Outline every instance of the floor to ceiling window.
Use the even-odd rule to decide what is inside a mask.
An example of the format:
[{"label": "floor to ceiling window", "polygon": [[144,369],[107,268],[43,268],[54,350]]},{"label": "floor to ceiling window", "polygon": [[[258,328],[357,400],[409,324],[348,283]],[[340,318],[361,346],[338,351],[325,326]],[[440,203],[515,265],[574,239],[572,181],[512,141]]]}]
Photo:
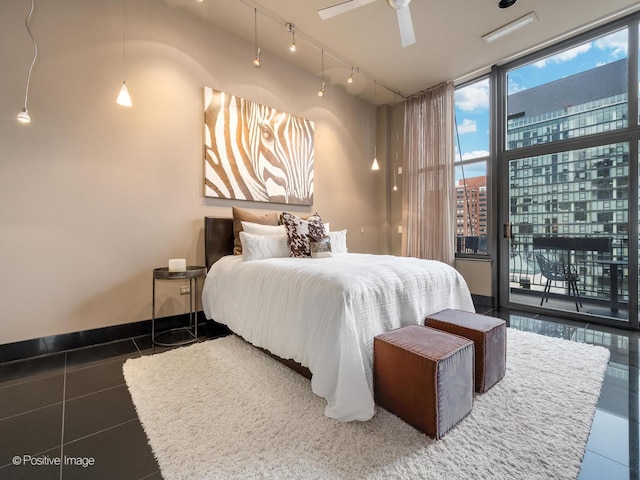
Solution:
[{"label": "floor to ceiling window", "polygon": [[456,255],[479,255],[486,256],[488,252],[488,242],[489,208],[487,167],[490,159],[489,145],[490,141],[490,120],[489,109],[490,105],[489,78],[483,78],[456,88],[455,93],[455,149],[456,153],[455,166],[456,210]]},{"label": "floor to ceiling window", "polygon": [[490,75],[458,86],[455,93],[456,199],[456,257],[481,257],[498,260],[499,304],[539,311],[559,311],[570,318],[637,329],[640,274],[638,269],[640,204],[638,156],[640,137],[638,86],[639,70],[639,13],[627,17],[494,69]]},{"label": "floor to ceiling window", "polygon": [[632,16],[609,26],[494,70],[490,80],[502,85],[493,104],[497,111],[497,152],[489,158],[497,163],[498,191],[502,229],[497,237],[500,263],[500,303],[506,306],[559,311],[571,317],[620,326],[638,327],[638,242],[629,242],[638,232],[638,72],[638,55],[628,55],[638,49],[638,16]]}]

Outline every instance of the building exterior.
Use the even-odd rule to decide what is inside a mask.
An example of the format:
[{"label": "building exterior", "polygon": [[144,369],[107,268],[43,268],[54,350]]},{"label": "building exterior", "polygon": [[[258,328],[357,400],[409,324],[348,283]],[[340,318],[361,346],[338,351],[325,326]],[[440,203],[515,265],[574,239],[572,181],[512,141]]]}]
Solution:
[{"label": "building exterior", "polygon": [[487,217],[487,180],[486,176],[482,176],[465,179],[459,179],[456,185],[456,237],[460,239],[457,246],[457,251],[461,253],[486,253]]},{"label": "building exterior", "polygon": [[[574,252],[571,260],[580,269],[581,289],[595,296],[608,293],[609,281],[605,265],[597,263],[604,256],[622,259],[628,257],[628,214],[629,144],[623,142],[614,144],[512,160],[508,165],[512,260],[511,271],[512,281],[517,282],[537,269],[531,250],[534,236],[551,236],[596,238],[600,237],[611,238],[612,252]],[[627,61],[624,59],[508,96],[507,149],[513,149],[618,129],[627,126]]]}]

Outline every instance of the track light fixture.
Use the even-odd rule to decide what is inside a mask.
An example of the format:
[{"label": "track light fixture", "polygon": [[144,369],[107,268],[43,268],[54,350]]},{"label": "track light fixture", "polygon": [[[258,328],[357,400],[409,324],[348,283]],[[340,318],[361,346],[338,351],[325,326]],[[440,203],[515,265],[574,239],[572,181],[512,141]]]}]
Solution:
[{"label": "track light fixture", "polygon": [[321,89],[317,92],[319,97],[323,97],[325,92],[325,88],[324,69],[324,49],[322,49],[321,52],[321,67],[322,85]]},{"label": "track light fixture", "polygon": [[123,71],[123,82],[116,101],[121,106],[131,107],[132,105],[131,97],[130,97],[126,83],[126,68],[125,45],[125,0],[122,0],[122,39]]},{"label": "track light fixture", "polygon": [[31,8],[25,20],[25,26],[31,38],[34,48],[34,55],[28,71],[28,75],[25,89],[25,93],[24,106],[20,111],[17,116],[17,120],[21,123],[26,124],[31,122],[31,118],[28,112],[27,106],[28,100],[28,95],[31,76],[33,67],[37,58],[38,49],[37,48],[37,44],[29,26],[29,22],[30,18],[33,13],[34,9],[34,0],[31,0]]},{"label": "track light fixture", "polygon": [[260,66],[260,55],[261,49],[257,46],[258,44],[258,38],[257,15],[257,8],[254,8],[254,42],[255,56],[253,61],[254,67],[255,65],[258,69]]},{"label": "track light fixture", "polygon": [[[252,62],[256,67],[260,67],[261,61],[261,49],[259,45],[257,18],[258,13],[291,34],[291,40],[289,44],[289,49],[292,53],[297,51],[297,44],[300,39],[308,45],[322,51],[323,62],[324,60],[325,52],[320,44],[315,40],[299,30],[297,26],[292,22],[284,21],[267,10],[260,9],[256,2],[250,2],[247,0],[240,0],[240,3],[254,9],[254,56]],[[351,69],[351,73],[345,81],[350,84],[353,83],[357,73],[367,81],[372,82],[376,79],[365,72],[361,72],[359,67],[355,67],[345,60],[332,52],[327,53],[340,64],[345,66]],[[396,91],[385,84],[380,84],[384,89],[395,95],[405,98],[401,93]],[[318,96],[323,96],[326,85],[326,81],[323,68],[322,88],[318,92]],[[391,0],[394,2],[409,2],[406,0]]]},{"label": "track light fixture", "polygon": [[296,50],[296,42],[295,25],[291,23],[287,24],[289,30],[292,35],[292,41],[289,48],[291,52],[295,52]]},{"label": "track light fixture", "polygon": [[[372,163],[371,168],[372,171],[376,171],[380,170],[380,168],[377,159],[377,146],[375,136],[374,139],[374,158]],[[374,79],[374,104],[376,104],[376,82]]]}]

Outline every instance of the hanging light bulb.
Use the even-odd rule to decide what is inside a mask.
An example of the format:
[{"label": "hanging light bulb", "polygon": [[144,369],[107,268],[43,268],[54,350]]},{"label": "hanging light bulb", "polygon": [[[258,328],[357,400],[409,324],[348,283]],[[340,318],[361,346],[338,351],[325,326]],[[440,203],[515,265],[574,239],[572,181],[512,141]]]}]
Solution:
[{"label": "hanging light bulb", "polygon": [[31,8],[25,20],[25,26],[32,40],[34,48],[34,55],[28,71],[28,75],[26,84],[25,93],[24,106],[17,115],[17,119],[20,123],[27,124],[31,122],[31,118],[27,110],[28,96],[30,81],[33,67],[35,63],[37,56],[38,51],[37,44],[29,26],[29,21],[32,14],[34,10],[34,0],[31,0]]},{"label": "hanging light bulb", "polygon": [[296,45],[295,25],[289,22],[288,26],[290,33],[291,31],[292,37],[292,41],[289,48],[291,52],[295,52],[297,48]]},{"label": "hanging light bulb", "polygon": [[122,3],[123,8],[122,13],[122,37],[123,59],[123,82],[116,101],[119,105],[127,107],[132,107],[132,102],[126,84],[126,67],[125,44],[125,0],[123,0]]},{"label": "hanging light bulb", "polygon": [[260,54],[261,50],[259,46],[253,61],[254,66],[255,66],[259,68],[260,66]]},{"label": "hanging light bulb", "polygon": [[323,97],[324,96],[325,88],[325,83],[323,80],[321,89],[319,90],[317,94],[319,97]]}]

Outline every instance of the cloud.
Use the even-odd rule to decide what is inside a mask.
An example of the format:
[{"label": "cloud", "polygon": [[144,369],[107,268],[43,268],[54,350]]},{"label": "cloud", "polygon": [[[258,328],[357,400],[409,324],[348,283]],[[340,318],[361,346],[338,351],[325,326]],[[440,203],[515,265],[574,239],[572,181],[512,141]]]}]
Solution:
[{"label": "cloud", "polygon": [[463,124],[458,125],[457,130],[459,134],[473,133],[477,131],[477,125],[476,121],[468,119],[464,119],[462,123]]},{"label": "cloud", "polygon": [[[463,154],[462,156],[462,160],[468,160],[476,158],[488,157],[490,153],[489,151],[479,150],[475,150],[477,151],[468,152]],[[456,152],[456,160],[460,161],[459,153],[460,152]]]},{"label": "cloud", "polygon": [[586,43],[572,48],[551,56],[542,59],[538,61],[533,63],[532,65],[539,68],[544,68],[550,63],[562,63],[567,62],[576,58],[580,54],[588,52],[592,48],[592,43]]},{"label": "cloud", "polygon": [[611,49],[614,58],[622,57],[627,55],[628,45],[628,36],[626,30],[621,30],[601,38],[594,42],[596,48],[603,50]]},{"label": "cloud", "polygon": [[488,79],[486,79],[458,89],[455,91],[455,106],[463,111],[472,111],[484,108],[489,108],[489,83]]}]

